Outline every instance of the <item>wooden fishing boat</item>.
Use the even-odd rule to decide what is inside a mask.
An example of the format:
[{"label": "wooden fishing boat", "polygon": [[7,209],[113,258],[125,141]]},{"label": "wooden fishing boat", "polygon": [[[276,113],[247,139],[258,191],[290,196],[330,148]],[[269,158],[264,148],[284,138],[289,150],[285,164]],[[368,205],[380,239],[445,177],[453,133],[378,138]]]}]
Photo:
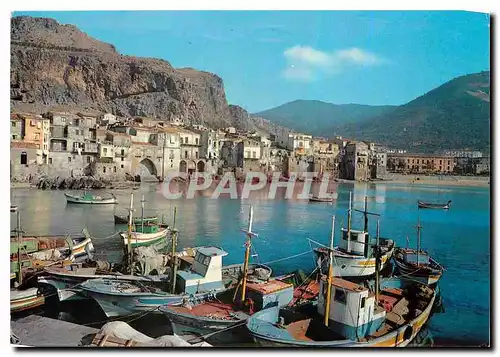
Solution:
[{"label": "wooden fishing boat", "polygon": [[323,197],[324,196],[318,197],[320,196],[310,195],[309,200],[311,202],[327,203],[331,203],[332,202],[338,198],[338,194],[336,193],[331,193],[327,195]]},{"label": "wooden fishing boat", "polygon": [[111,194],[112,197],[108,198],[104,198],[100,196],[91,194],[92,193],[85,192],[82,196],[78,196],[66,193],[64,194],[68,203],[79,204],[117,204],[118,202],[115,195]]},{"label": "wooden fishing boat", "polygon": [[169,318],[174,333],[181,336],[193,334],[205,338],[210,336],[210,341],[216,341],[223,344],[240,342],[249,337],[244,326],[246,319],[256,311],[273,306],[286,306],[293,298],[293,285],[276,279],[270,279],[270,271],[259,267],[250,272],[248,268],[252,237],[257,235],[252,232],[253,214],[253,208],[251,206],[249,216],[249,226],[246,232],[247,236],[242,282],[232,289],[221,292],[215,295],[211,295],[204,299],[184,299],[180,302],[165,304],[158,309]]},{"label": "wooden fishing boat", "polygon": [[[152,223],[158,223],[159,220],[157,216],[148,216],[150,217],[146,217],[140,218],[142,217],[134,218],[133,220],[133,224],[135,225],[139,225],[139,226],[144,222],[145,224]],[[127,216],[122,216],[114,215],[114,223],[117,224],[128,224],[129,222],[129,217]]]},{"label": "wooden fishing boat", "polygon": [[120,234],[124,246],[128,246],[129,241],[132,248],[142,246],[146,246],[154,244],[166,239],[170,232],[169,226],[164,224],[159,224],[150,223],[144,224],[135,225],[135,230],[129,233],[127,232],[121,232]]},{"label": "wooden fishing boat", "polygon": [[417,225],[417,249],[407,248],[396,248],[394,255],[394,260],[396,264],[396,272],[402,275],[420,282],[427,285],[433,285],[437,283],[443,274],[443,267],[433,259],[432,259],[427,252],[421,249],[421,236],[420,232],[422,228],[419,221]]},{"label": "wooden fishing boat", "polygon": [[418,208],[437,209],[444,209],[446,210],[450,208],[451,204],[452,201],[450,200],[446,203],[430,203],[419,200],[417,201],[418,205]]},{"label": "wooden fishing boat", "polygon": [[[258,312],[249,318],[246,325],[258,345],[268,347],[405,347],[412,341],[429,318],[436,295],[433,289],[409,280],[394,280],[375,294],[365,287],[339,278],[332,278],[329,285],[325,276],[321,281],[321,289],[317,305],[311,304],[300,309],[287,307],[282,309],[274,307]],[[330,309],[325,306],[328,299],[324,297],[330,295]],[[330,284],[330,294],[326,291]]]},{"label": "wooden fishing boat", "polygon": [[96,279],[88,280],[80,284],[79,288],[86,294],[97,302],[108,317],[126,316],[135,313],[153,310],[161,305],[181,301],[185,298],[191,296],[201,299],[218,292],[226,289],[222,276],[222,257],[228,253],[216,247],[198,247],[193,266],[188,270],[180,270],[175,273],[176,279],[163,285],[163,289],[152,286],[141,280],[133,281],[122,281],[111,279]]},{"label": "wooden fishing boat", "polygon": [[[368,230],[368,215],[379,215],[367,211],[367,200],[365,196],[365,207],[364,211],[356,210],[364,214],[365,222],[363,230],[357,230],[351,229],[351,193],[350,195],[348,217],[347,221],[348,225],[347,229],[341,228],[342,236],[338,246],[333,248],[333,252],[335,264],[333,268],[334,276],[352,277],[360,278],[375,275],[376,260],[374,250],[378,239],[378,246],[381,251],[381,263],[378,269],[383,270],[390,261],[394,251],[395,244],[393,240],[385,238],[381,238],[378,230],[375,238],[370,237]],[[318,264],[321,268],[321,272],[325,273],[328,266],[328,247],[321,247],[313,249],[318,258]]]},{"label": "wooden fishing boat", "polygon": [[34,287],[23,290],[17,289],[12,289],[10,293],[10,309],[11,313],[17,313],[23,311],[29,310],[40,306],[45,303],[45,297],[40,292],[37,287]]}]

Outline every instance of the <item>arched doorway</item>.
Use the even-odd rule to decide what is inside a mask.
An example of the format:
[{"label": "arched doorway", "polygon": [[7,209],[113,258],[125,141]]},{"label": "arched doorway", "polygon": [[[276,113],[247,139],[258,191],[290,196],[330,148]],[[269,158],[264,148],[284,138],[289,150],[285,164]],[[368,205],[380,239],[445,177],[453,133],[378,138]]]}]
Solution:
[{"label": "arched doorway", "polygon": [[187,171],[187,164],[185,160],[181,160],[180,163],[179,171],[183,173],[186,173]]},{"label": "arched doorway", "polygon": [[157,170],[156,166],[150,159],[146,158],[145,157],[140,163],[136,171],[136,175],[139,175],[146,178],[151,177],[157,178]]},{"label": "arched doorway", "polygon": [[205,165],[204,161],[202,161],[200,160],[197,164],[197,172],[204,172],[205,170]]}]

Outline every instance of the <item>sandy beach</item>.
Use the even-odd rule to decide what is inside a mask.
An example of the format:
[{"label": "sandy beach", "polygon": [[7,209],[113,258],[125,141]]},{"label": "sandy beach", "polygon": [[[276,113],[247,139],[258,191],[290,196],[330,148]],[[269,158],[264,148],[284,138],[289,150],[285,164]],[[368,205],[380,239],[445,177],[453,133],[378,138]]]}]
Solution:
[{"label": "sandy beach", "polygon": [[386,180],[374,181],[375,184],[393,184],[420,185],[428,185],[451,186],[485,187],[490,187],[490,177],[476,176],[435,176],[413,175],[393,175],[392,177]]}]

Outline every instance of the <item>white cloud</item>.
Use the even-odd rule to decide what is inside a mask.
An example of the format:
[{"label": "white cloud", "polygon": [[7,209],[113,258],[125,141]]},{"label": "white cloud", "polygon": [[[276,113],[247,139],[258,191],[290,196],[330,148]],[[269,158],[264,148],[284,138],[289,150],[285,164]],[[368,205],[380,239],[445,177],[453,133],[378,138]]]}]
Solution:
[{"label": "white cloud", "polygon": [[284,55],[287,65],[281,74],[286,78],[290,80],[312,81],[322,76],[334,74],[348,66],[372,66],[382,64],[385,60],[373,53],[355,47],[346,49],[339,50],[329,53],[307,46],[295,46],[285,50]]}]

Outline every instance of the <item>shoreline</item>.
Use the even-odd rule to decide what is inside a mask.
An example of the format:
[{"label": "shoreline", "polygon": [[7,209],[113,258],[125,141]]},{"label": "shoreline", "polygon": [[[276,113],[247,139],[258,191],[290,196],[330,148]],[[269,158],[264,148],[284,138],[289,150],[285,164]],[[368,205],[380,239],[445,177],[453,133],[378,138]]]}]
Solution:
[{"label": "shoreline", "polygon": [[441,180],[433,179],[425,179],[420,178],[419,180],[409,179],[405,179],[397,178],[399,179],[389,180],[373,181],[370,183],[379,184],[391,184],[411,186],[445,186],[468,187],[480,187],[484,188],[491,187],[489,179],[482,180],[480,179],[468,179],[464,180],[456,179],[445,179]]}]

